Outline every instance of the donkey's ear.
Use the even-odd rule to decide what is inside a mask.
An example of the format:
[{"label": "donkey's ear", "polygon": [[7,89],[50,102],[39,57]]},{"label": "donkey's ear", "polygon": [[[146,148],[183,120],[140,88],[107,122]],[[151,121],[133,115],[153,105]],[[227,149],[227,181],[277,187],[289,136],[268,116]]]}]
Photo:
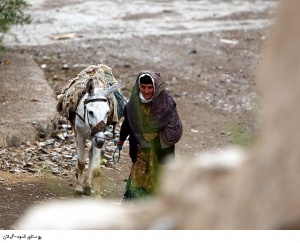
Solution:
[{"label": "donkey's ear", "polygon": [[123,82],[114,84],[114,85],[109,87],[103,91],[103,96],[107,97],[116,90],[123,85],[124,81]]},{"label": "donkey's ear", "polygon": [[86,85],[86,91],[90,96],[94,95],[94,89],[95,87],[93,79],[89,79]]}]

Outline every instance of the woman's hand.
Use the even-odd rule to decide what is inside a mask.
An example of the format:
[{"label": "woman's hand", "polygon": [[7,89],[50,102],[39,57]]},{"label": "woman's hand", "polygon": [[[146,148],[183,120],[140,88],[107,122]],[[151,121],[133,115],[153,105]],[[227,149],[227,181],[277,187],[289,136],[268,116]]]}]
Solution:
[{"label": "woman's hand", "polygon": [[124,143],[125,142],[119,139],[117,142],[117,146],[120,147],[118,146],[122,147]]},{"label": "woman's hand", "polygon": [[158,132],[152,132],[154,133],[149,133],[143,134],[144,138],[148,141],[151,141],[158,136]]}]

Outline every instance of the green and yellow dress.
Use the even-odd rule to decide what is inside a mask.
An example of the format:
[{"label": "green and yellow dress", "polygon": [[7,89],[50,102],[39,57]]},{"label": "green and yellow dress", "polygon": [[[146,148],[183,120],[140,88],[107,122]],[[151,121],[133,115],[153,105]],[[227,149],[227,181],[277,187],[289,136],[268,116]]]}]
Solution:
[{"label": "green and yellow dress", "polygon": [[[159,175],[162,165],[158,161],[157,155],[155,149],[157,147],[155,143],[160,142],[157,138],[158,133],[151,135],[156,137],[151,141],[151,148],[142,149],[138,144],[137,147],[137,159],[132,166],[130,175],[126,185],[126,189],[125,191],[124,198],[142,198],[147,197],[156,193],[158,189],[158,181]],[[151,104],[140,103],[140,110],[143,124],[146,124],[149,118],[150,114]]]}]

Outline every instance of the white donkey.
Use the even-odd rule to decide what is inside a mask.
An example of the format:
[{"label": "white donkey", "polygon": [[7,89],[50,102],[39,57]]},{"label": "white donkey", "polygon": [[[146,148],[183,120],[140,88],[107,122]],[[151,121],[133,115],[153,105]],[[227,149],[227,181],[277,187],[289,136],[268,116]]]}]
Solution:
[{"label": "white donkey", "polygon": [[[101,149],[105,141],[105,137],[104,133],[106,124],[108,120],[108,116],[113,112],[110,103],[114,99],[110,99],[110,95],[124,83],[118,83],[105,89],[101,87],[96,86],[92,78],[86,83],[86,92],[79,101],[75,112],[69,118],[73,126],[73,127],[77,141],[78,161],[77,159],[76,171],[77,185],[76,184],[75,194],[80,195],[91,195],[93,189],[94,191],[94,195],[100,197],[100,171]],[[85,182],[83,173],[86,163],[85,146],[87,138],[88,139],[92,140],[92,145],[89,151],[89,163],[88,174]],[[83,186],[84,182],[86,186]]]}]

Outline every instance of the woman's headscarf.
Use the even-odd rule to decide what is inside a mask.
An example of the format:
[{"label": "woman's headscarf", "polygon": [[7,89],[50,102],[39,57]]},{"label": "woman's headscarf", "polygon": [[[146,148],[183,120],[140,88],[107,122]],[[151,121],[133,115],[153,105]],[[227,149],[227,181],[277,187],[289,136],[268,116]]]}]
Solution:
[{"label": "woman's headscarf", "polygon": [[[132,89],[130,100],[127,104],[127,117],[133,133],[140,144],[142,148],[150,147],[150,143],[144,139],[143,134],[148,133],[157,132],[164,128],[168,123],[171,116],[173,112],[176,108],[176,104],[172,97],[167,93],[166,88],[167,84],[162,80],[160,74],[155,72],[146,70],[141,72],[138,76],[135,84]],[[150,76],[154,82],[154,87],[155,91],[151,101],[152,103],[150,114],[150,117],[147,123],[143,125],[140,110],[140,91],[139,86],[140,82],[140,78],[146,75]]]}]

